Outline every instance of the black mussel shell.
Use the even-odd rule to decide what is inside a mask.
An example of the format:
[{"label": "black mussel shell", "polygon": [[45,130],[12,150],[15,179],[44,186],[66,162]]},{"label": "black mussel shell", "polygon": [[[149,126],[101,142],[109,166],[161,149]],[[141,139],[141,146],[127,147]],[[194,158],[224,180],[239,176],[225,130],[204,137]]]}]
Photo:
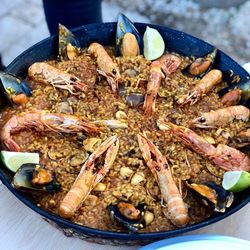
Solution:
[{"label": "black mussel shell", "polygon": [[212,182],[203,182],[205,183],[195,184],[197,183],[188,184],[188,188],[189,187],[198,193],[201,197],[204,203],[213,207],[215,212],[225,212],[226,208],[230,207],[232,205],[234,198],[233,192],[229,192],[225,190],[220,186]]},{"label": "black mussel shell", "polygon": [[200,60],[202,64],[203,59],[207,59],[211,60],[211,63],[208,68],[205,68],[204,71],[197,75],[193,75],[190,73],[190,69],[191,65],[195,62],[193,62],[182,70],[182,73],[186,75],[198,78],[201,78],[212,69],[215,63],[215,61],[217,54],[217,50],[218,52],[217,48],[213,48],[211,52],[210,52],[204,56],[200,58],[198,58],[195,60],[200,59]]},{"label": "black mussel shell", "polygon": [[21,80],[14,75],[10,73],[4,72],[0,72],[0,85],[5,97],[7,97],[7,98],[11,104],[14,104],[12,100],[12,96],[20,94],[26,94],[24,95],[29,96],[31,95],[31,91],[29,85],[23,80]]},{"label": "black mussel shell", "polygon": [[[61,186],[56,179],[55,175],[46,170],[43,165],[39,164],[30,163],[26,163],[21,166],[18,170],[14,176],[12,181],[12,185],[15,189],[26,190],[35,190],[49,192],[53,192],[60,191]],[[47,172],[51,176],[51,180],[49,182],[45,182],[44,184],[40,183],[36,184],[33,184],[34,180],[34,175],[35,177],[38,170],[42,169]]]},{"label": "black mussel shell", "polygon": [[69,60],[70,58],[70,54],[69,56],[67,46],[70,44],[72,46],[73,52],[77,54],[78,56],[80,49],[80,44],[76,37],[75,37],[71,31],[67,29],[64,25],[60,24],[59,25],[59,58],[62,60]]},{"label": "black mussel shell", "polygon": [[116,54],[117,56],[121,55],[120,49],[121,49],[122,40],[125,33],[131,33],[136,37],[140,50],[140,54],[144,53],[143,52],[143,41],[141,36],[137,29],[135,27],[132,21],[129,20],[124,14],[120,13],[119,12],[117,21],[116,40]]},{"label": "black mussel shell", "polygon": [[144,99],[145,99],[144,95],[143,95],[140,93],[130,93],[130,94],[125,96],[125,101],[127,105],[134,108],[138,107],[144,103]]},{"label": "black mussel shell", "polygon": [[126,87],[124,83],[120,83],[119,85],[118,92],[119,96],[125,96],[126,95],[126,91],[127,91]]},{"label": "black mussel shell", "polygon": [[127,229],[130,233],[134,233],[138,231],[140,229],[144,227],[143,223],[142,223],[144,216],[145,206],[144,204],[140,204],[135,208],[141,211],[140,215],[138,220],[131,220],[122,215],[117,205],[110,205],[108,208],[110,215],[111,219],[117,222],[122,226]]}]

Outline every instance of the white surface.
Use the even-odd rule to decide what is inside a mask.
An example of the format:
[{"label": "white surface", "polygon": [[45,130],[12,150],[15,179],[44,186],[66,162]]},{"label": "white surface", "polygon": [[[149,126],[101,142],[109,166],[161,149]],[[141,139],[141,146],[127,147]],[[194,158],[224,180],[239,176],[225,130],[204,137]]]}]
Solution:
[{"label": "white surface", "polygon": [[156,249],[159,250],[179,250],[183,249],[188,250],[201,250],[199,249],[206,250],[212,250],[210,249],[217,250],[225,249],[228,250],[249,250],[249,246],[243,245],[243,246],[237,243],[227,242],[219,242],[217,241],[213,242],[208,240],[206,241],[202,241],[190,242],[180,243],[172,246],[172,245],[167,246],[159,248]]},{"label": "white surface", "polygon": [[[111,250],[115,249],[120,250],[134,250],[139,247],[116,247],[100,245],[73,238],[67,238],[59,231],[43,220],[40,216],[24,205],[9,192],[4,186],[0,184],[0,250],[16,250],[14,249],[22,250],[40,250],[47,249],[45,250],[56,249],[65,250],[69,249],[74,250],[78,249],[91,250]],[[204,233],[221,234],[240,238],[250,240],[249,227],[250,229],[250,203],[248,205],[233,215],[224,220],[197,231],[192,232],[189,234],[200,233]]]}]

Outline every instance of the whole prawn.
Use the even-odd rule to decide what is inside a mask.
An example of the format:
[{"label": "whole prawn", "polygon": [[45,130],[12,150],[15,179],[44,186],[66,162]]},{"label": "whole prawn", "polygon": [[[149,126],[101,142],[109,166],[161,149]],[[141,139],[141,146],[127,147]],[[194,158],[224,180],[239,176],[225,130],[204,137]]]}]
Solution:
[{"label": "whole prawn", "polygon": [[149,80],[147,86],[147,90],[144,103],[143,108],[146,114],[150,115],[151,114],[155,111],[155,106],[157,95],[161,82],[164,77],[164,74],[169,75],[175,72],[180,65],[182,60],[178,57],[174,55],[170,54],[166,54],[162,56],[162,57],[155,61],[151,63],[150,67],[150,71]]},{"label": "whole prawn", "polygon": [[67,73],[52,66],[47,63],[43,62],[38,62],[31,65],[28,70],[28,76],[32,79],[39,82],[52,84],[51,85],[56,88],[68,90],[70,93],[76,95],[81,94],[81,91],[85,91],[88,89],[88,85],[84,83],[78,78],[71,74]]},{"label": "whole prawn", "polygon": [[201,99],[201,97],[210,91],[217,85],[222,81],[222,72],[219,70],[214,69],[214,70],[209,71],[198,83],[191,92],[190,92],[186,95],[180,96],[177,102],[181,106],[189,103],[192,105],[196,103],[197,101]]},{"label": "whole prawn", "polygon": [[200,117],[196,118],[191,121],[191,125],[195,127],[204,128],[213,128],[217,126],[221,126],[226,125],[234,120],[237,120],[248,121],[250,115],[250,111],[247,107],[239,105],[235,106],[232,106],[205,113],[203,113]]},{"label": "whole prawn", "polygon": [[102,45],[98,43],[93,43],[88,47],[88,52],[96,57],[98,68],[98,73],[102,75],[107,78],[107,80],[111,86],[113,92],[116,93],[118,92],[118,82],[120,78],[120,75],[119,70],[116,64],[108,54]]},{"label": "whole prawn", "polygon": [[173,179],[171,172],[170,172],[167,160],[150,140],[146,136],[145,134],[141,133],[137,135],[138,139],[139,146],[142,153],[144,159],[147,165],[153,174],[158,184],[161,191],[162,197],[167,204],[168,210],[169,218],[173,224],[179,227],[183,227],[188,223],[190,219],[188,215],[188,212],[180,193]]},{"label": "whole prawn", "polygon": [[227,171],[239,171],[241,170],[250,171],[250,160],[247,155],[236,149],[223,144],[218,144],[216,147],[207,142],[204,138],[200,136],[190,129],[186,128],[187,127],[178,126],[170,122],[165,121],[161,119],[157,121],[158,127],[162,130],[167,130],[181,140],[186,146],[202,156],[207,158],[211,160],[219,167]]},{"label": "whole prawn", "polygon": [[94,133],[99,131],[98,127],[92,123],[86,120],[76,116],[63,114],[49,113],[43,110],[42,111],[26,112],[12,116],[5,124],[2,129],[1,134],[1,140],[4,146],[11,151],[20,151],[19,145],[11,138],[11,134],[19,132],[20,130],[32,128],[38,131],[52,131],[60,133],[76,133],[82,131],[89,133]]},{"label": "whole prawn", "polygon": [[[100,182],[108,172],[112,165],[115,160],[119,147],[119,141],[116,135],[110,137],[103,142],[89,157],[82,167],[75,181],[70,189],[62,201],[59,208],[59,213],[62,217],[67,218],[71,218],[89,194],[96,184]],[[96,165],[100,157],[104,157],[104,163],[102,166],[98,166],[98,172],[96,166]]]}]

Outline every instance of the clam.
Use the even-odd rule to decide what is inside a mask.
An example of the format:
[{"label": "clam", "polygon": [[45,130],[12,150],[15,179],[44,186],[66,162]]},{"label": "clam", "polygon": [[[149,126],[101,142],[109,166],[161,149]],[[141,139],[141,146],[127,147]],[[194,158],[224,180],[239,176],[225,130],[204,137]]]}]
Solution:
[{"label": "clam", "polygon": [[129,203],[125,202],[119,202],[118,204],[109,206],[109,211],[111,219],[117,222],[125,228],[128,229],[129,232],[134,233],[140,229],[144,227],[143,226],[142,222],[144,218],[144,214],[145,206],[144,204],[140,204],[136,207],[133,205]]},{"label": "clam", "polygon": [[182,70],[182,73],[188,75],[194,76],[195,77],[202,78],[207,72],[211,70],[214,64],[216,57],[217,53],[217,49],[216,48],[212,48],[214,49],[209,53],[204,56],[205,57],[194,59],[196,60]]},{"label": "clam", "polygon": [[100,138],[90,137],[92,138],[88,138],[83,141],[83,145],[84,149],[88,152],[93,153],[96,148],[101,144],[101,140]]},{"label": "clam", "polygon": [[194,183],[190,184],[187,184],[187,186],[198,193],[201,197],[205,205],[209,205],[213,207],[215,212],[225,212],[226,208],[228,208],[232,205],[234,198],[233,192],[229,192],[225,190],[220,186],[212,182],[203,182],[205,183],[198,184]]},{"label": "clam", "polygon": [[22,104],[26,103],[28,100],[28,98],[27,97],[31,95],[31,91],[30,88],[27,83],[23,80],[21,80],[14,75],[10,73],[4,72],[0,72],[0,83],[2,90],[4,94],[12,105],[15,104],[19,105]]},{"label": "clam", "polygon": [[147,226],[153,222],[154,218],[154,214],[153,213],[149,211],[145,211],[144,220],[144,221],[146,225]]},{"label": "clam", "polygon": [[64,25],[60,24],[59,25],[59,58],[62,60],[71,60],[80,54],[80,44],[79,42],[73,34],[72,32],[67,29]]},{"label": "clam", "polygon": [[116,40],[116,54],[117,56],[121,54],[124,55],[137,55],[143,52],[143,41],[141,36],[137,30],[134,25],[124,14],[120,13],[119,13],[117,21]]},{"label": "clam", "polygon": [[80,153],[82,154],[77,154],[73,156],[70,160],[70,165],[74,167],[82,165],[87,159],[88,158],[88,154],[86,153]]},{"label": "clam", "polygon": [[44,168],[44,166],[40,164],[28,163],[26,163],[21,166],[16,173],[13,178],[12,185],[15,189],[30,190],[46,191],[47,192],[59,191],[61,186],[56,179],[55,175],[48,170]]}]

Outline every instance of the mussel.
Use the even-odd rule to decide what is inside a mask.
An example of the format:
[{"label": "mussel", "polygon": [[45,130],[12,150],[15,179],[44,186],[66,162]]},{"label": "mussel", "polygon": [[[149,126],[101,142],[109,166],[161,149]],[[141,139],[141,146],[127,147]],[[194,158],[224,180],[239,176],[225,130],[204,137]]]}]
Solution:
[{"label": "mussel", "polygon": [[[238,105],[238,103],[242,105],[247,105],[245,104],[249,102],[250,92],[250,81],[249,79],[245,79],[247,80],[241,81],[223,89],[219,91],[219,95],[225,97],[223,96],[230,94],[228,93],[233,93],[235,92],[239,95],[235,97],[238,98],[237,103]],[[237,91],[239,92],[236,92]]]},{"label": "mussel", "polygon": [[118,204],[109,206],[109,211],[111,219],[117,222],[124,227],[131,233],[135,233],[136,232],[140,229],[144,227],[144,225],[142,222],[144,218],[145,205],[144,204],[140,204],[136,207],[135,208],[132,204],[125,202],[119,202]]},{"label": "mussel", "polygon": [[217,53],[217,49],[216,48],[212,48],[214,49],[209,53],[204,56],[205,57],[194,59],[196,60],[182,70],[182,73],[186,75],[189,75],[194,77],[201,78],[209,71],[211,70],[214,64],[216,57]]},{"label": "mussel", "polygon": [[128,94],[127,92],[128,90],[124,84],[120,84],[119,87],[118,92],[119,96],[125,97],[124,98],[125,102],[129,107],[136,108],[143,104],[144,102],[145,96],[139,92],[130,93]]},{"label": "mussel", "polygon": [[77,56],[80,52],[80,44],[79,42],[70,30],[67,29],[64,25],[60,24],[59,25],[59,59],[62,60],[71,60]]},{"label": "mussel", "polygon": [[13,178],[12,185],[15,189],[26,190],[34,190],[50,192],[54,192],[59,191],[61,186],[60,184],[56,179],[55,174],[52,174],[49,170],[45,169],[43,165],[39,164],[29,163],[28,163],[21,165],[21,166],[16,173]]},{"label": "mussel", "polygon": [[242,94],[242,90],[237,88],[232,90],[231,90],[224,95],[222,96],[221,101],[222,104],[227,107],[237,105],[240,101]]},{"label": "mussel", "polygon": [[215,212],[221,212],[221,213],[225,212],[226,208],[228,208],[232,205],[234,198],[233,192],[229,192],[225,190],[220,186],[212,182],[205,182],[198,184],[194,183],[190,184],[187,183],[187,186],[198,193],[205,205],[209,205],[213,207]]},{"label": "mussel", "polygon": [[125,96],[125,101],[127,105],[131,107],[136,108],[143,104],[144,102],[145,96],[140,93],[131,93]]},{"label": "mussel", "polygon": [[[136,54],[141,54],[143,50],[143,41],[141,36],[137,30],[134,25],[124,14],[120,13],[119,13],[117,21],[116,40],[116,55],[118,56],[122,54],[123,54],[124,46],[126,46],[130,43],[133,56],[135,52],[139,52]],[[127,44],[123,45],[123,40],[125,35],[126,37],[126,43]],[[137,42],[137,43],[134,42],[138,41]]]},{"label": "mussel", "polygon": [[31,96],[31,92],[30,88],[27,83],[23,80],[21,80],[14,75],[10,73],[4,72],[0,72],[0,83],[2,90],[4,94],[12,105],[15,104],[19,105],[22,104],[26,103],[28,100],[27,96]]}]

